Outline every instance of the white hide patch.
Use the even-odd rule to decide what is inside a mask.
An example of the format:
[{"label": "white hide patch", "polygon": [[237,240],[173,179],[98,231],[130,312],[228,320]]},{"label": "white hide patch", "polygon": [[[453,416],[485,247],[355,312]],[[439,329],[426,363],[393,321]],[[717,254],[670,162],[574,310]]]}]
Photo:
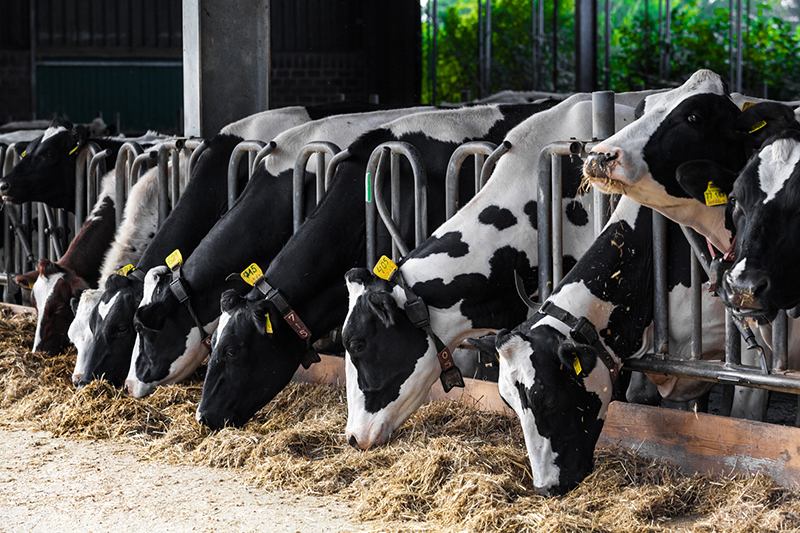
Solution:
[{"label": "white hide patch", "polygon": [[747,258],[745,258],[735,264],[730,270],[727,275],[733,280],[738,280],[743,274],[746,268],[746,262]]},{"label": "white hide patch", "polygon": [[50,127],[46,129],[40,142],[40,144],[55,136],[62,132],[67,132],[66,128],[62,126],[55,127]]},{"label": "white hide patch", "polygon": [[224,335],[225,329],[229,324],[231,319],[232,319],[232,315],[227,312],[222,312],[219,318],[218,326],[212,335],[212,351],[215,349],[219,338]]},{"label": "white hide patch", "polygon": [[118,298],[119,293],[115,293],[112,299],[107,302],[101,302],[97,305],[99,317],[103,320],[105,320],[107,315],[109,311],[113,306]]},{"label": "white hide patch", "polygon": [[68,332],[68,336],[70,340],[77,348],[77,356],[76,363],[73,373],[73,379],[85,373],[86,356],[91,347],[93,339],[93,333],[90,328],[90,321],[91,313],[102,297],[103,291],[96,289],[88,289],[82,292],[78,306],[75,314],[75,318],[70,325]]},{"label": "white hide patch", "polygon": [[246,140],[257,140],[265,142],[271,141],[282,132],[311,120],[306,109],[301,106],[294,106],[284,108],[269,110],[254,114],[222,127],[221,134],[234,135]]},{"label": "white hide patch", "polygon": [[765,204],[772,200],[790,178],[800,160],[800,144],[791,139],[779,139],[762,149],[759,155],[761,160],[758,171],[761,190],[767,195],[763,202]]},{"label": "white hide patch", "polygon": [[37,324],[32,351],[37,351],[41,340],[41,327],[47,302],[52,294],[58,281],[64,278],[66,274],[62,273],[57,273],[48,277],[39,275],[33,286],[32,293],[34,299],[37,305]]},{"label": "white hide patch", "polygon": [[386,126],[393,134],[398,137],[412,133],[420,132],[429,138],[444,142],[457,143],[462,143],[469,139],[483,138],[496,123],[503,119],[503,113],[496,105],[490,106],[480,106],[449,110],[441,110],[419,113],[390,122]]}]

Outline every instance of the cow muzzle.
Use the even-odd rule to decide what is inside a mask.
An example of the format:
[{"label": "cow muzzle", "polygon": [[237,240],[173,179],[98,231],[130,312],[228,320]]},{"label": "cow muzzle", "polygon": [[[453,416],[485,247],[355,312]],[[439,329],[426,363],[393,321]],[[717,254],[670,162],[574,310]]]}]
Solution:
[{"label": "cow muzzle", "polygon": [[619,157],[619,153],[615,152],[590,152],[587,157],[583,167],[584,176],[590,179],[610,179],[614,163]]},{"label": "cow muzzle", "polygon": [[729,271],[723,277],[720,294],[725,305],[733,310],[734,314],[740,317],[754,318],[760,321],[767,319],[769,315],[773,314],[764,300],[763,296],[770,283],[766,276],[731,276]]}]

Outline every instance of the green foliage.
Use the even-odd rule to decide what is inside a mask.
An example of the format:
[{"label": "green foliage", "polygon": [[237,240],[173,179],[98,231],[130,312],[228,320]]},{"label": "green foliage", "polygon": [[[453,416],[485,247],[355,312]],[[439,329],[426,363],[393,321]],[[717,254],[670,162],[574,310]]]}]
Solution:
[{"label": "green foliage", "polygon": [[[612,5],[611,68],[611,88],[616,91],[635,90],[642,87],[653,88],[680,84],[699,68],[708,68],[728,78],[730,74],[728,1],[673,0],[670,73],[663,81],[659,76],[659,49],[666,44],[659,42],[658,21],[658,0],[649,0],[649,18],[644,17],[644,0],[613,0]],[[754,4],[748,19],[743,16],[743,93],[760,95],[762,81],[769,83],[769,97],[782,100],[796,99],[800,93],[800,25],[796,29],[786,20],[787,9],[777,0]],[[439,23],[437,77],[437,100],[459,101],[461,90],[469,89],[474,99],[481,94],[479,81],[477,0],[439,0]],[[533,87],[531,0],[492,0],[492,65],[490,93],[506,89],[530,91]],[[574,2],[559,1],[557,49],[558,57],[555,70],[553,66],[552,0],[545,0],[545,30],[543,78],[537,90],[572,91],[574,83]],[[423,102],[431,102],[429,22],[423,22]],[[604,85],[603,61],[604,23],[603,3],[599,3],[598,87]]]}]

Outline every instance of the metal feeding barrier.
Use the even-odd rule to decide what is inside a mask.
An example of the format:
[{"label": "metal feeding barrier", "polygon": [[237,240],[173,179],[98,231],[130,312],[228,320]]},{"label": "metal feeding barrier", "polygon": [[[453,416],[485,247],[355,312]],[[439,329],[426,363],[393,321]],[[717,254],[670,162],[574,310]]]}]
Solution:
[{"label": "metal feeding barrier", "polygon": [[238,188],[238,170],[243,156],[248,153],[248,179],[251,177],[258,164],[269,154],[276,148],[276,144],[273,140],[268,143],[250,140],[241,142],[235,147],[229,160],[228,173],[228,209],[231,209],[240,192]]},{"label": "metal feeding barrier", "polygon": [[[324,141],[316,141],[307,144],[300,150],[295,163],[293,175],[293,233],[296,233],[305,218],[305,176],[306,168],[311,157],[315,156],[316,188],[316,206],[321,202],[329,187],[338,164],[350,155],[346,149],[343,153],[335,143]],[[326,167],[325,163],[326,153],[332,159]]]}]

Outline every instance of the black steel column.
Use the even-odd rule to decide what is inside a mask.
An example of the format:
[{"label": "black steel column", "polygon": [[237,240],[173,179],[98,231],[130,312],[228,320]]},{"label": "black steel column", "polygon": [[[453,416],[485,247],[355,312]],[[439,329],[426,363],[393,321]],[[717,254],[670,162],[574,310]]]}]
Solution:
[{"label": "black steel column", "polygon": [[594,92],[597,88],[597,7],[596,0],[576,0],[575,9],[575,33],[576,37],[575,56],[576,60],[575,71],[575,90],[579,92]]}]

